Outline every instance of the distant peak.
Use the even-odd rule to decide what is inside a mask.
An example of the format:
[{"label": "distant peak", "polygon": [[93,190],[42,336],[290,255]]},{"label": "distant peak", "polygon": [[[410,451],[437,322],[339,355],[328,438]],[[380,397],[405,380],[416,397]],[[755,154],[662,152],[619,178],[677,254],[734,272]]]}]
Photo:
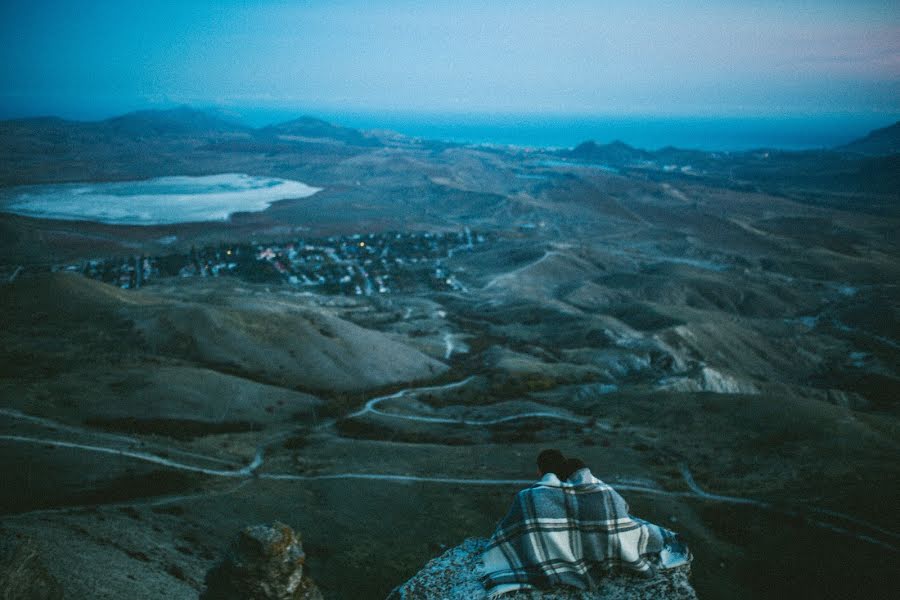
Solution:
[{"label": "distant peak", "polygon": [[598,147],[598,144],[593,140],[590,140],[583,142],[576,146],[575,150],[584,149],[582,150],[592,149]]},{"label": "distant peak", "polygon": [[358,130],[333,124],[308,115],[304,115],[294,119],[265,127],[260,131],[281,136],[295,136],[304,138],[321,139],[325,138],[354,146],[372,146],[380,144],[376,139],[368,136]]},{"label": "distant peak", "polygon": [[900,120],[893,124],[873,131],[861,138],[853,141],[836,149],[840,151],[852,152],[871,155],[886,155],[900,153]]},{"label": "distant peak", "polygon": [[582,143],[575,147],[573,151],[591,151],[599,149],[623,149],[634,150],[634,148],[628,144],[620,140],[617,139],[605,144],[600,144],[593,140],[589,140]]},{"label": "distant peak", "polygon": [[326,125],[332,127],[339,127],[328,122],[322,119],[317,118],[309,115],[304,115],[282,123],[282,125],[292,124],[315,125]]},{"label": "distant peak", "polygon": [[104,122],[117,130],[136,135],[154,135],[172,133],[182,134],[187,133],[231,132],[246,129],[243,126],[206,111],[186,105],[181,105],[173,108],[163,109],[148,109],[135,111],[119,116],[108,119]]},{"label": "distant peak", "polygon": [[262,129],[275,130],[284,130],[302,128],[312,129],[324,131],[338,131],[342,130],[349,131],[353,131],[352,129],[333,124],[327,121],[308,115],[304,115],[283,122],[277,123],[265,127]]},{"label": "distant peak", "polygon": [[645,151],[637,149],[620,140],[615,140],[607,144],[599,144],[592,140],[581,143],[572,150],[567,153],[569,157],[577,160],[598,161],[611,164],[619,164],[628,163],[642,158],[647,154]]}]

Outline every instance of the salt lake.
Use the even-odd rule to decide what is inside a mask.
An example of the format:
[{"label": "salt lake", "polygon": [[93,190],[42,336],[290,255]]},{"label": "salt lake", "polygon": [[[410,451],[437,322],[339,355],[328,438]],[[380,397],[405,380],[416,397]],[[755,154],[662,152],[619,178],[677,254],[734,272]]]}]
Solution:
[{"label": "salt lake", "polygon": [[0,211],[38,218],[69,220],[82,220],[125,225],[151,225],[226,220],[235,212],[255,212],[264,210],[276,201],[309,197],[321,190],[298,181],[234,173],[204,176],[169,176],[145,180],[93,183],[73,183],[21,186],[0,191]]}]

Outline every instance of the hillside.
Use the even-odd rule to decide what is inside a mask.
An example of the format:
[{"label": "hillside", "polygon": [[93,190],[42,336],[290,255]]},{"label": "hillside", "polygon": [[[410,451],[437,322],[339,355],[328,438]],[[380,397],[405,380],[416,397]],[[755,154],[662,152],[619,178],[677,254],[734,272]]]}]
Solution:
[{"label": "hillside", "polygon": [[703,599],[894,597],[898,584],[900,374],[900,267],[895,156],[871,156],[841,151],[711,153],[666,148],[652,153],[620,144],[587,144],[574,151],[439,144],[388,136],[369,147],[354,133],[307,118],[262,132],[187,111],[124,116],[118,125],[45,119],[0,123],[0,180],[4,185],[96,180],[125,182],[158,176],[231,174],[302,181],[322,191],[219,221],[121,225],[0,214],[0,538],[0,579],[31,555],[35,585],[65,582],[64,599],[196,598],[227,545],[247,524],[280,521],[304,534],[305,568],[327,600],[382,598],[461,541],[486,538],[534,473],[534,457],[546,447],[579,457],[626,498],[633,514],[680,532],[695,556],[687,583]]},{"label": "hillside", "polygon": [[98,122],[98,127],[108,129],[111,134],[143,138],[155,138],[162,136],[207,135],[242,134],[250,129],[234,122],[225,120],[209,113],[186,106],[165,110],[146,110],[134,112]]},{"label": "hillside", "polygon": [[870,155],[887,155],[900,153],[900,121],[886,127],[872,131],[866,136],[843,146],[836,148],[836,150]]},{"label": "hillside", "polygon": [[[326,309],[286,297],[277,303],[265,302],[258,296],[215,285],[193,297],[157,291],[126,294],[115,288],[74,275],[56,274],[0,287],[0,304],[5,314],[3,366],[7,376],[21,377],[51,369],[77,389],[82,385],[80,378],[98,365],[94,361],[105,355],[120,366],[108,369],[110,375],[123,368],[133,372],[107,390],[101,385],[85,405],[83,417],[185,418],[207,420],[227,414],[229,419],[262,422],[273,420],[260,404],[279,406],[279,411],[306,412],[319,401],[292,390],[358,391],[438,376],[447,367],[393,337],[345,321]],[[102,408],[106,394],[121,396],[118,405]],[[220,297],[220,301],[210,306],[207,293]],[[82,355],[86,347],[94,348],[92,357]],[[152,405],[139,404],[153,398]],[[134,407],[125,401],[134,398]]]},{"label": "hillside", "polygon": [[280,140],[293,141],[315,141],[323,143],[340,143],[352,146],[373,147],[381,145],[377,138],[365,135],[358,130],[334,125],[313,117],[305,116],[297,119],[265,127],[259,130],[259,135],[264,136],[268,135],[275,136]]}]

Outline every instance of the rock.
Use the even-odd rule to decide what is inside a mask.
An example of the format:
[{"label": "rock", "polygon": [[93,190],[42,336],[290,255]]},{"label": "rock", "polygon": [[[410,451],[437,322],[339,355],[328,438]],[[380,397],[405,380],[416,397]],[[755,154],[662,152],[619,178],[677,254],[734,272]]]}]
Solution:
[{"label": "rock", "polygon": [[[426,564],[424,568],[412,578],[394,590],[387,600],[483,600],[487,598],[487,593],[479,581],[480,558],[489,540],[481,538],[470,538]],[[658,572],[653,578],[645,579],[625,573],[612,573],[597,591],[583,591],[570,588],[558,588],[541,591],[522,591],[500,596],[504,600],[697,600],[696,594],[689,582],[690,566],[686,565],[678,568]]]},{"label": "rock", "polygon": [[204,600],[322,600],[321,593],[311,579],[303,574],[305,555],[298,535],[287,525],[277,522],[272,525],[257,525],[245,528],[232,545],[222,563],[210,570],[206,577],[207,589],[200,598]]},{"label": "rock", "polygon": [[703,365],[698,376],[692,377],[670,377],[660,381],[660,389],[678,392],[710,392],[720,394],[739,394],[756,395],[761,392],[751,383],[738,380],[729,375]]},{"label": "rock", "polygon": [[34,600],[59,600],[63,598],[63,588],[55,578],[47,571],[41,556],[40,549],[31,538],[15,539],[9,535],[0,545],[0,596],[3,600],[20,598]]}]

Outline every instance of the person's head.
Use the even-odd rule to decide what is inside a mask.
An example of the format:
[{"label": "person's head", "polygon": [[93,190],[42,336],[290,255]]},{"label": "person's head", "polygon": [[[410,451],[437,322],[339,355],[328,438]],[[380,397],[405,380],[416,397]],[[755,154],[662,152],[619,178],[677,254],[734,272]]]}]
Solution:
[{"label": "person's head", "polygon": [[575,457],[565,459],[562,472],[558,475],[562,481],[563,480],[567,479],[576,472],[581,469],[586,468],[584,461]]},{"label": "person's head", "polygon": [[539,474],[542,476],[548,473],[553,473],[562,479],[562,476],[566,460],[563,454],[558,449],[545,449],[540,452],[537,458],[537,466]]}]

